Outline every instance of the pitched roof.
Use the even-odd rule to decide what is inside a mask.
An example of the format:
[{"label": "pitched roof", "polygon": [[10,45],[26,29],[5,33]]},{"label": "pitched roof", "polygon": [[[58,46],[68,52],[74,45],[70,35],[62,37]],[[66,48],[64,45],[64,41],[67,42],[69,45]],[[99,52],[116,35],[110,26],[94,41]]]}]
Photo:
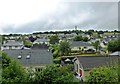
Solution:
[{"label": "pitched roof", "polygon": [[7,46],[23,46],[23,44],[19,42],[13,41],[15,40],[12,40],[8,41],[4,44],[2,45]]},{"label": "pitched roof", "polygon": [[71,47],[84,46],[84,47],[91,46],[91,44],[87,42],[79,41],[73,41],[71,45]]},{"label": "pitched roof", "polygon": [[[25,49],[23,50],[4,50],[4,53],[5,51],[8,55],[9,56],[18,61],[24,66],[39,66],[48,64],[52,64],[53,59],[52,55],[53,54],[48,51],[46,50],[48,49],[35,50],[29,49]],[[21,59],[18,59],[19,58]]]},{"label": "pitched roof", "polygon": [[84,56],[80,57],[78,57],[78,59],[82,65],[84,69],[88,69],[97,68],[101,66],[106,66],[110,65],[111,61],[114,65],[114,63],[117,63],[118,59],[118,57],[116,56],[111,58],[108,56],[104,57],[106,56],[91,56],[93,57],[89,56],[82,57]]}]

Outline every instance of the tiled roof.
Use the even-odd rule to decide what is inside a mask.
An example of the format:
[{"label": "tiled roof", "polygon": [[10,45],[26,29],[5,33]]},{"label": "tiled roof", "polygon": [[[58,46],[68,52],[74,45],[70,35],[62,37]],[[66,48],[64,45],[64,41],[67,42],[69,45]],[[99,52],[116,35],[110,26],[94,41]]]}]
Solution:
[{"label": "tiled roof", "polygon": [[[48,49],[34,50],[29,49],[25,49],[23,50],[4,50],[4,53],[5,51],[8,55],[9,56],[13,58],[14,59],[15,59],[21,63],[22,65],[27,66],[37,66],[49,64],[52,64],[53,59],[52,55],[53,54],[48,51],[46,50]],[[20,55],[21,57],[22,58],[19,57]],[[28,59],[27,57],[28,55]],[[18,59],[19,58],[21,59]]]}]

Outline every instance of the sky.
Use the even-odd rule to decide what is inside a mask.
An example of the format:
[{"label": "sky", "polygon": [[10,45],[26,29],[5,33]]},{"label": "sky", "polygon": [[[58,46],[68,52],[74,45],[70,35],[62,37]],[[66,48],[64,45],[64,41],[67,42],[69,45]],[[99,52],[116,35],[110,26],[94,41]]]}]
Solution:
[{"label": "sky", "polygon": [[0,0],[0,34],[21,33],[30,33],[42,31],[54,31],[69,30],[73,30],[76,25],[79,28],[77,29],[86,30],[92,29],[97,30],[118,30],[118,0],[75,0]]}]

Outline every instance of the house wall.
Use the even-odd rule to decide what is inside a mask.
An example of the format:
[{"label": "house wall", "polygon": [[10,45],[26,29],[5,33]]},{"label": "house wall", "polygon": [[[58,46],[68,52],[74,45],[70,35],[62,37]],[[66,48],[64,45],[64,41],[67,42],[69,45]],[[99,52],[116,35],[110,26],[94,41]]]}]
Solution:
[{"label": "house wall", "polygon": [[74,63],[74,70],[78,75],[80,72],[80,70],[81,68],[83,73],[82,74],[82,79],[85,80],[83,67],[82,66],[80,63],[80,61],[76,58],[77,59]]},{"label": "house wall", "polygon": [[12,46],[11,47],[11,48],[9,47],[11,46],[5,46],[7,47],[2,46],[1,49],[2,50],[6,49],[21,49],[23,47],[21,46],[16,46],[18,47]]},{"label": "house wall", "polygon": [[77,46],[70,49],[73,50],[79,50],[79,48],[85,49],[94,49],[94,47],[92,46],[88,46],[85,48],[83,47],[85,46]]}]

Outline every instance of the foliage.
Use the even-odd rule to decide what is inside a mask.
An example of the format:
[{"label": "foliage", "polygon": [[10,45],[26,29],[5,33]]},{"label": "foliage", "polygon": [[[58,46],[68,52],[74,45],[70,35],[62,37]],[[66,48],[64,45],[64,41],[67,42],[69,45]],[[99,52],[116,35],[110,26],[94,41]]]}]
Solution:
[{"label": "foliage", "polygon": [[118,40],[113,40],[108,43],[108,51],[113,51],[111,52],[120,51],[120,39],[116,39]]},{"label": "foliage", "polygon": [[96,52],[99,48],[100,50],[100,42],[99,41],[95,41],[93,44],[94,48],[95,46]]},{"label": "foliage", "polygon": [[55,58],[59,56],[59,46],[51,46],[50,45],[49,50],[52,50],[53,57]]},{"label": "foliage", "polygon": [[69,55],[70,51],[71,51],[69,42],[68,41],[64,41],[60,43],[59,49],[60,55]]},{"label": "foliage", "polygon": [[118,82],[118,68],[117,67],[115,68],[103,67],[99,67],[101,68],[94,68],[94,69],[90,71],[90,74],[88,78],[87,77],[87,82],[94,84],[100,84],[98,83],[106,84],[107,83],[112,84],[114,82]]},{"label": "foliage", "polygon": [[61,59],[56,58],[52,61],[56,64],[61,64]]},{"label": "foliage", "polygon": [[84,32],[86,33],[84,34],[87,34],[91,36],[92,35],[93,35],[94,30],[89,30]]},{"label": "foliage", "polygon": [[71,50],[71,53],[79,53],[81,51],[75,50]]},{"label": "foliage", "polygon": [[85,42],[89,41],[88,37],[83,37],[79,35],[75,36],[73,40],[76,41],[85,41]]},{"label": "foliage", "polygon": [[38,38],[34,38],[32,35],[30,38],[29,36],[29,40],[32,42],[33,42]]},{"label": "foliage", "polygon": [[32,43],[27,41],[24,41],[24,46],[28,48],[31,48],[32,47]]},{"label": "foliage", "polygon": [[3,84],[7,84],[10,83],[8,84],[15,83],[21,83],[26,81],[27,79],[27,74],[20,64],[15,61],[10,59],[7,55],[8,54],[2,53],[2,64],[3,62],[2,67],[2,82]]},{"label": "foliage", "polygon": [[48,66],[40,72],[36,72],[35,80],[37,83],[44,84],[55,84],[59,83],[62,84],[60,83],[64,84],[72,82],[74,82],[74,77],[72,73],[68,67],[60,67],[55,65],[51,65],[49,66]]},{"label": "foliage", "polygon": [[97,31],[98,34],[104,34],[104,31]]},{"label": "foliage", "polygon": [[58,57],[59,52],[57,51],[59,50],[55,50],[53,53],[53,56],[54,58]]},{"label": "foliage", "polygon": [[50,39],[49,43],[52,44],[54,44],[59,43],[59,39],[58,35],[54,35],[50,36],[49,40]]},{"label": "foliage", "polygon": [[88,37],[84,37],[83,40],[84,41],[86,42],[89,41]]},{"label": "foliage", "polygon": [[83,37],[78,35],[76,37],[75,35],[74,41],[82,41],[83,39]]}]

